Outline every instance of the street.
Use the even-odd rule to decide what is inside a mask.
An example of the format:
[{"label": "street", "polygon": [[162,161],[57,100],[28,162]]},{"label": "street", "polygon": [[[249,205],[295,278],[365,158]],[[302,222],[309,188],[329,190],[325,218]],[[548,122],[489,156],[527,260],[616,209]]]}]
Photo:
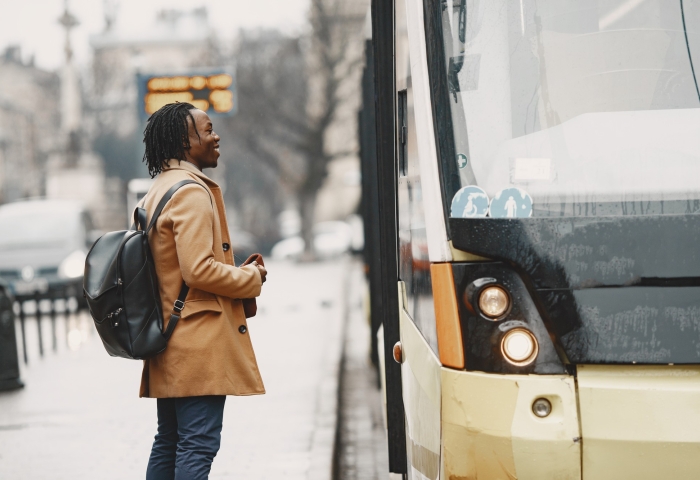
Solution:
[{"label": "street", "polygon": [[[338,388],[344,328],[359,328],[355,335],[365,335],[361,318],[362,276],[358,267],[348,258],[332,262],[308,264],[269,263],[269,279],[258,302],[258,316],[250,322],[250,331],[267,392],[264,396],[227,397],[221,448],[214,462],[210,477],[226,479],[330,479],[332,475],[337,422]],[[56,317],[57,350],[52,349],[50,321],[45,317],[42,321],[44,356],[39,355],[37,327],[35,317],[27,317],[26,327],[29,363],[21,368],[25,389],[0,394],[0,479],[110,479],[143,478],[156,425],[156,400],[137,398],[142,362],[108,357],[87,314],[83,313],[76,317]],[[348,422],[341,444],[350,449],[380,447],[355,434],[372,432],[365,419]],[[339,478],[377,478],[373,476],[351,475],[351,463],[356,466],[368,463],[352,453],[337,452],[345,474]],[[350,357],[345,365],[357,365],[361,341],[356,345],[345,346]],[[22,354],[18,322],[17,327],[20,358]],[[368,407],[354,406],[354,411],[361,413]],[[342,400],[347,402],[353,395],[345,393]],[[375,389],[373,400],[380,398]]]}]

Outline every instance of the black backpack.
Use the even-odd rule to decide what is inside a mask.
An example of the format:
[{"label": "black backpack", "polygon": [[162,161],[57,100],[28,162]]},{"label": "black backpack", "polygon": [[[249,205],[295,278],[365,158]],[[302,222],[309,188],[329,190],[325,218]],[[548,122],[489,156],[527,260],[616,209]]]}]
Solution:
[{"label": "black backpack", "polygon": [[154,226],[161,212],[174,193],[182,186],[196,182],[192,180],[184,180],[171,187],[158,204],[149,224],[146,228],[146,211],[140,207],[135,210],[135,226],[130,230],[110,232],[104,235],[94,243],[86,258],[83,286],[84,294],[97,330],[109,355],[132,359],[144,359],[154,356],[163,351],[179,320],[189,288],[183,281],[180,293],[174,304],[167,330],[163,331],[163,315],[154,263],[148,241],[148,233]]}]

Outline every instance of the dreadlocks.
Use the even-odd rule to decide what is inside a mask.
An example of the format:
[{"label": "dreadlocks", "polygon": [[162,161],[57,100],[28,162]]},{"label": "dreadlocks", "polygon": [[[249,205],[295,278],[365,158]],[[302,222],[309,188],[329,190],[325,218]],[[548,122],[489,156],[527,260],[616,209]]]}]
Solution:
[{"label": "dreadlocks", "polygon": [[[142,160],[147,164],[149,172],[152,178],[159,174],[169,159],[185,160],[185,151],[190,148],[187,118],[191,120],[193,126],[195,126],[195,121],[191,111],[196,108],[191,104],[178,102],[165,105],[151,115],[144,131],[145,152]],[[195,128],[195,132],[199,135]]]}]

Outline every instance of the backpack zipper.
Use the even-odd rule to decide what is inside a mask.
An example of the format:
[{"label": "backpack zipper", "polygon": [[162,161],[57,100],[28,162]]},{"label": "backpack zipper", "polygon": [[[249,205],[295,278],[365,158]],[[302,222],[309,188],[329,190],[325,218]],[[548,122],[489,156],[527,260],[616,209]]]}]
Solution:
[{"label": "backpack zipper", "polygon": [[110,319],[114,317],[116,317],[113,323],[112,324],[113,327],[117,327],[119,324],[118,316],[123,310],[122,308],[118,308],[118,309],[113,312],[112,312],[105,317],[105,319]]}]

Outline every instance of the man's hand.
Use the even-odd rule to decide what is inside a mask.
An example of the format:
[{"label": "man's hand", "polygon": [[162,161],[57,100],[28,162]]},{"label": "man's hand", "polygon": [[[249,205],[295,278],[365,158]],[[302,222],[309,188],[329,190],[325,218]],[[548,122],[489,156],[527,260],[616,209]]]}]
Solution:
[{"label": "man's hand", "polygon": [[266,268],[262,265],[258,264],[257,261],[252,261],[252,265],[257,268],[259,272],[261,277],[262,283],[265,283],[267,274],[267,272]]}]

